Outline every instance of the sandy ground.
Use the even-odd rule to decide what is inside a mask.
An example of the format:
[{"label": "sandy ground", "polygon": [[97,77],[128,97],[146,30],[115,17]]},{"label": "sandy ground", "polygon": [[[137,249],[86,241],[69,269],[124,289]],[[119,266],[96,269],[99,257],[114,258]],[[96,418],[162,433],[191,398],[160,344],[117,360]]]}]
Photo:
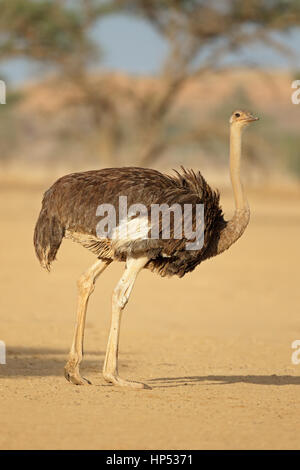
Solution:
[{"label": "sandy ground", "polygon": [[[300,337],[299,294],[299,260],[300,216],[299,198],[293,196],[252,193],[249,197],[253,215],[250,226],[242,239],[226,253],[198,267],[196,271],[182,279],[163,279],[147,271],[141,272],[124,315],[121,335],[120,372],[122,376],[143,381],[152,386],[152,390],[136,391],[115,388],[105,383],[101,374],[110,320],[110,294],[122,271],[122,265],[111,265],[100,278],[90,302],[87,323],[83,374],[93,382],[93,386],[77,387],[65,382],[63,368],[71,341],[75,317],[76,279],[93,261],[93,255],[71,241],[64,241],[51,274],[42,271],[33,253],[32,232],[39,209],[43,189],[3,185],[0,190],[1,252],[0,339],[7,344],[7,365],[0,365],[0,449],[142,449],[277,449],[300,448],[299,428],[300,420],[300,365],[293,365],[291,343]],[[225,197],[225,209],[232,207],[231,199]]]}]

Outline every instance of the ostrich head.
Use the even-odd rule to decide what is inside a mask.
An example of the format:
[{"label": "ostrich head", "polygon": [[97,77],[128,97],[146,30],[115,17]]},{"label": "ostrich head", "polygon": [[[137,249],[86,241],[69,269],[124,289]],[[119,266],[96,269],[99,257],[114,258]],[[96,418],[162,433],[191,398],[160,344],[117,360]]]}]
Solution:
[{"label": "ostrich head", "polygon": [[256,121],[260,118],[254,116],[253,114],[247,111],[237,110],[232,113],[232,114],[229,121],[232,127],[233,126],[241,129],[247,126],[250,122]]}]

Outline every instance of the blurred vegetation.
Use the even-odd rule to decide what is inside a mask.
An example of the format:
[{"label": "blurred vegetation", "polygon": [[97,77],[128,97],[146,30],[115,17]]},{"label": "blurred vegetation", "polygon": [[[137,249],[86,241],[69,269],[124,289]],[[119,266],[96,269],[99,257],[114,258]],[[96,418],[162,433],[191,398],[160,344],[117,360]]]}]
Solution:
[{"label": "blurred vegetation", "polygon": [[[47,131],[50,138],[56,140],[53,144],[54,148],[82,148],[82,152],[101,153],[102,162],[113,165],[121,164],[123,153],[130,152],[131,158],[130,162],[147,166],[155,164],[170,151],[195,151],[199,148],[204,152],[221,154],[227,138],[228,112],[235,108],[242,107],[248,108],[251,104],[243,88],[234,91],[232,97],[199,123],[198,116],[187,108],[179,112],[177,106],[181,96],[188,85],[196,81],[201,83],[206,74],[213,72],[220,75],[226,70],[226,57],[252,44],[264,45],[282,55],[292,54],[283,38],[293,29],[300,28],[300,1],[296,0],[125,0],[0,0],[0,62],[19,57],[32,59],[56,72],[60,80],[74,88],[74,99],[69,99],[65,112],[69,117],[68,110],[79,119],[66,120],[58,117],[53,127],[53,132]],[[90,31],[94,24],[115,13],[121,13],[144,19],[168,42],[168,52],[158,74],[159,87],[146,87],[143,94],[137,92],[131,87],[116,83],[112,85],[110,77],[104,74],[96,80],[89,71],[89,66],[101,58],[101,49],[91,38]],[[16,146],[21,145],[23,135],[42,134],[40,119],[37,132],[33,121],[30,126],[12,107],[20,103],[22,93],[10,91],[5,109],[0,109],[1,131],[1,158],[18,152]],[[273,135],[268,143],[257,133],[246,147],[248,159],[254,166],[262,163],[261,155],[282,152],[288,162],[287,166],[295,173],[299,175],[299,157],[297,136],[286,131],[281,134],[281,140],[274,150],[274,143],[278,137]],[[125,117],[123,103],[130,104],[130,110]],[[10,137],[13,127],[17,138]],[[241,59],[240,65],[244,67],[248,63]]]},{"label": "blurred vegetation", "polygon": [[[274,142],[277,152],[280,156],[285,155],[286,157],[286,162],[287,166],[290,171],[295,177],[300,178],[300,138],[299,134],[286,132],[283,132],[275,137],[275,142]],[[281,160],[282,164],[282,158],[278,158],[277,154],[277,160]]]}]

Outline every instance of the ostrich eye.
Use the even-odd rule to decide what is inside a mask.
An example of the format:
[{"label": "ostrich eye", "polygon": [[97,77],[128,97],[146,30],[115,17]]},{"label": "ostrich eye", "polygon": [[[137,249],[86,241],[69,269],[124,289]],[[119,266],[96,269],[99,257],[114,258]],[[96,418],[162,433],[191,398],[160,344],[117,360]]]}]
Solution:
[{"label": "ostrich eye", "polygon": [[235,113],[235,117],[240,117],[240,113]]}]

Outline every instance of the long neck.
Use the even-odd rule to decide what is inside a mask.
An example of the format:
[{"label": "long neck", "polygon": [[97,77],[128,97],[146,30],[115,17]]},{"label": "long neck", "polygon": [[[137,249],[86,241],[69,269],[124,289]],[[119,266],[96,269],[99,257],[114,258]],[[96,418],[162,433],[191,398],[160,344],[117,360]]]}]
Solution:
[{"label": "long neck", "polygon": [[230,173],[233,191],[234,195],[235,203],[236,210],[242,210],[249,207],[243,190],[240,175],[240,168],[241,154],[242,142],[241,135],[242,133],[241,129],[231,125],[230,132]]},{"label": "long neck", "polygon": [[221,231],[217,249],[218,254],[226,250],[241,237],[249,222],[250,216],[250,212],[247,200],[244,193],[241,181],[240,174],[241,148],[241,129],[231,124],[230,133],[230,173],[234,197],[235,203],[235,213],[231,220],[229,220],[223,230]]}]

